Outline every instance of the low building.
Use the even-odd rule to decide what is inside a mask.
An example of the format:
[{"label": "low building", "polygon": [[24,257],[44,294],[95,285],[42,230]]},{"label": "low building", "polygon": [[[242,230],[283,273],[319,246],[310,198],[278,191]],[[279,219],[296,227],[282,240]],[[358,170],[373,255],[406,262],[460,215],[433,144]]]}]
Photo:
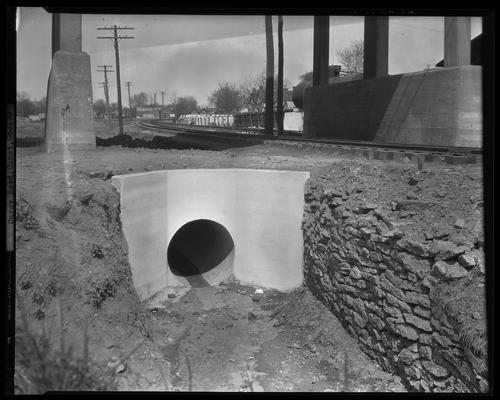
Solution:
[{"label": "low building", "polygon": [[175,115],[171,109],[170,107],[164,106],[160,111],[160,118],[161,120],[172,121],[175,117]]},{"label": "low building", "polygon": [[31,115],[30,114],[28,118],[30,122],[39,121],[41,121],[45,119],[45,114],[43,113],[39,113],[41,114],[35,114]]},{"label": "low building", "polygon": [[136,110],[136,117],[139,119],[160,119],[160,115],[161,107],[155,106],[138,106]]}]

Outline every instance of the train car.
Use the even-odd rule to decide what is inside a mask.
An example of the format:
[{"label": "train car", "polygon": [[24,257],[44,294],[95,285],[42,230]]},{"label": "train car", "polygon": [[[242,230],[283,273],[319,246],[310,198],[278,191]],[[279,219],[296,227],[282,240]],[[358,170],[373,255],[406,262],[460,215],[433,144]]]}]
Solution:
[{"label": "train car", "polygon": [[234,116],[231,114],[190,114],[182,115],[178,118],[177,123],[181,124],[199,126],[209,127],[213,127],[230,128],[234,126]]},{"label": "train car", "polygon": [[[234,114],[234,126],[239,129],[264,129],[265,125],[264,119],[265,117],[265,112],[247,112],[243,113]],[[303,112],[300,110],[295,108],[284,112],[284,130],[290,132],[301,133],[303,125]],[[275,110],[274,115],[274,129],[277,129],[276,119],[277,121],[277,114]]]},{"label": "train car", "polygon": [[[190,114],[182,115],[177,119],[177,123],[186,125],[190,125],[206,127],[229,128],[234,128],[244,130],[262,130],[265,126],[263,112],[245,112],[234,114]],[[284,118],[284,130],[290,132],[301,133],[303,124],[303,111],[296,109],[285,111]],[[275,120],[273,129],[277,129],[276,120],[276,111],[274,114]]]}]

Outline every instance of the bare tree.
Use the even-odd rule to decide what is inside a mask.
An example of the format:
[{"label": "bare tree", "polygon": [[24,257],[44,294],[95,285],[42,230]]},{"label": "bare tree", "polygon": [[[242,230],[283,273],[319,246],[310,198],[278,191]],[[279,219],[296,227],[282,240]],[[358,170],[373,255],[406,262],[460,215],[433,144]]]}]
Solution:
[{"label": "bare tree", "polygon": [[260,112],[264,111],[265,107],[265,89],[266,77],[264,72],[256,76],[246,78],[241,82],[239,86],[240,92],[242,96],[242,104],[251,112]]},{"label": "bare tree", "polygon": [[[266,107],[266,71],[262,71],[260,74],[247,77],[240,82],[239,88],[242,98],[244,108],[245,106],[251,112],[263,112]],[[278,79],[275,77],[273,84],[273,99],[277,99],[278,95]],[[283,88],[287,88],[290,87],[290,83],[287,78],[283,78]],[[277,106],[277,101],[274,101],[273,105]]]},{"label": "bare tree", "polygon": [[[265,89],[266,85],[266,72],[264,69],[259,75],[249,76],[242,80],[239,85],[239,89],[242,96],[243,106],[247,108],[251,112],[263,112],[265,109],[266,93]],[[278,78],[275,78],[273,84],[273,99],[277,99]],[[290,87],[290,83],[285,77],[284,79],[283,87],[286,88]],[[272,104],[277,106],[277,100]]]},{"label": "bare tree", "polygon": [[139,106],[143,106],[147,105],[148,101],[148,94],[144,92],[140,92],[140,93],[133,95],[132,100],[136,107]]},{"label": "bare tree", "polygon": [[172,109],[177,118],[179,115],[189,114],[199,109],[197,101],[193,96],[182,96],[176,98],[172,105]]},{"label": "bare tree", "polygon": [[363,72],[364,52],[364,44],[363,40],[357,40],[351,42],[347,47],[341,50],[337,50],[337,54],[345,72],[348,74],[359,73]]},{"label": "bare tree", "polygon": [[283,55],[283,18],[280,14],[278,17],[278,71],[277,94],[277,121],[278,135],[284,134],[284,115],[283,92],[283,66],[284,62]]},{"label": "bare tree", "polygon": [[274,80],[274,51],[273,40],[272,15],[266,15],[265,18],[266,44],[266,96],[265,119],[265,127],[267,135],[273,135],[274,119],[273,94],[274,90],[273,86]]},{"label": "bare tree", "polygon": [[208,99],[210,104],[212,104],[217,110],[217,112],[228,113],[234,113],[239,111],[242,105],[242,96],[239,88],[237,88],[236,84],[227,82],[221,83],[220,81],[218,88],[214,90]]},{"label": "bare tree", "polygon": [[18,116],[27,117],[30,115],[35,113],[36,107],[35,102],[30,99],[30,95],[26,92],[17,92],[17,114]]},{"label": "bare tree", "polygon": [[105,101],[102,99],[98,99],[94,101],[93,106],[94,111],[98,114],[100,114],[104,115],[104,114],[107,110],[107,106]]}]

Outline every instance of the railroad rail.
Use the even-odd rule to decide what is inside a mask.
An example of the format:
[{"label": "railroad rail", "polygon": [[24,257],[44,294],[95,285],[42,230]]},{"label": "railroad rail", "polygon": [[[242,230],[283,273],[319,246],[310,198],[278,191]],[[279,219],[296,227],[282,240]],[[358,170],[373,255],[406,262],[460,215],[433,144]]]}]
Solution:
[{"label": "railroad rail", "polygon": [[206,139],[247,140],[254,142],[275,144],[303,148],[326,148],[371,159],[390,159],[394,160],[407,158],[412,159],[417,158],[423,161],[442,161],[453,164],[467,164],[479,162],[482,156],[482,149],[471,147],[452,147],[421,145],[415,145],[391,143],[381,143],[341,139],[319,138],[303,138],[296,132],[287,132],[279,136],[275,135],[271,136],[264,133],[263,129],[255,128],[243,130],[237,130],[232,128],[209,127],[186,125],[177,125],[159,120],[153,121],[140,121],[136,124],[143,128],[157,131],[160,135],[163,132],[175,133],[179,135]]}]

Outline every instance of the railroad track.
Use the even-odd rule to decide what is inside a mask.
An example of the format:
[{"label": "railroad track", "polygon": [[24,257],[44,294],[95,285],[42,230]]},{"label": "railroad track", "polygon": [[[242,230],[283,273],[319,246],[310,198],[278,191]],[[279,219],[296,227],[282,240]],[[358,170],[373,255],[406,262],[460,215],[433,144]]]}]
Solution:
[{"label": "railroad track", "polygon": [[179,135],[207,139],[207,138],[268,143],[278,144],[301,148],[325,148],[354,154],[362,157],[378,159],[389,159],[420,158],[426,161],[442,161],[453,164],[466,163],[475,163],[479,161],[482,155],[482,149],[470,147],[452,147],[436,146],[381,143],[340,139],[316,138],[304,138],[295,132],[287,132],[281,136],[271,136],[264,134],[262,129],[239,130],[232,128],[224,128],[178,125],[160,121],[140,121],[136,124],[143,128],[156,130],[159,134],[163,132],[175,133]]}]

